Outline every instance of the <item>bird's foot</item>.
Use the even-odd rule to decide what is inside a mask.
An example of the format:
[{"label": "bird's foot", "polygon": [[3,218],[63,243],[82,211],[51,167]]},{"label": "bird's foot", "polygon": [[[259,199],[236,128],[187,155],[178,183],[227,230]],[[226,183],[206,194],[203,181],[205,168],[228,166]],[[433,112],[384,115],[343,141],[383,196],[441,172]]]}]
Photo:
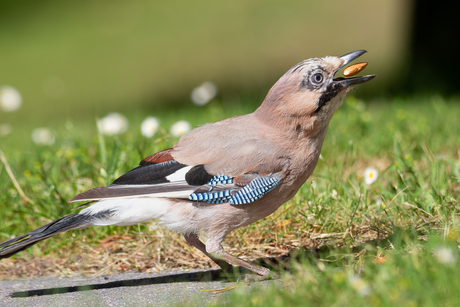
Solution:
[{"label": "bird's foot", "polygon": [[266,275],[252,274],[250,273],[245,275],[244,278],[244,282],[249,283],[260,281],[267,280],[279,279],[280,277],[279,273],[275,272],[273,272],[267,269],[267,273]]}]

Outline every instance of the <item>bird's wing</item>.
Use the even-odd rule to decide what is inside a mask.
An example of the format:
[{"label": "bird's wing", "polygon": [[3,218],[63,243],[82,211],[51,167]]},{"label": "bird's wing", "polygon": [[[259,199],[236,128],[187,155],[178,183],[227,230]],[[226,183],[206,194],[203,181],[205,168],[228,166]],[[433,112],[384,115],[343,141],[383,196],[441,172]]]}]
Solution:
[{"label": "bird's wing", "polygon": [[235,177],[244,174],[254,173],[263,174],[276,173],[285,169],[286,163],[289,163],[290,150],[292,150],[292,143],[284,133],[275,127],[267,125],[252,114],[242,116],[232,117],[219,122],[207,124],[195,129],[180,139],[171,153],[175,160],[188,165],[205,165],[205,169],[210,173]]},{"label": "bird's wing", "polygon": [[226,176],[225,172],[211,173],[206,170],[206,165],[189,165],[183,164],[174,159],[172,155],[173,149],[168,149],[150,156],[141,161],[140,165],[117,179],[109,186],[95,188],[80,194],[69,201],[96,201],[109,198],[138,197],[162,197],[189,200],[207,203],[221,203],[228,202],[236,205],[250,203],[262,197],[278,185],[283,179],[281,172],[260,174],[256,172],[250,172],[234,176]]}]

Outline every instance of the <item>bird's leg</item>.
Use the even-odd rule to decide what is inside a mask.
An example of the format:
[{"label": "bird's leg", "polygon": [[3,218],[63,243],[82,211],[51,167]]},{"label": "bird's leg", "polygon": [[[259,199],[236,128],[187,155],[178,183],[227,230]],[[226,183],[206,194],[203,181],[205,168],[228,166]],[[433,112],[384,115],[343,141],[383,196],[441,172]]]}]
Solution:
[{"label": "bird's leg", "polygon": [[223,257],[227,262],[236,265],[243,267],[251,271],[256,273],[260,276],[265,278],[269,276],[270,270],[264,267],[248,262],[247,262],[228,253],[224,251],[222,252],[224,253]]},{"label": "bird's leg", "polygon": [[233,273],[233,267],[227,262],[226,261],[219,258],[214,257],[210,254],[207,251],[205,246],[200,240],[196,234],[185,234],[184,237],[188,244],[197,248],[212,260],[220,267],[226,272],[231,273]]},{"label": "bird's leg", "polygon": [[225,251],[220,243],[214,240],[210,239],[206,243],[206,250],[212,257],[208,255],[212,259],[216,258],[225,260],[228,263],[239,266],[243,267],[259,275],[260,277],[265,278],[269,277],[270,270],[264,267],[260,266],[247,262],[232,255],[226,252]]}]

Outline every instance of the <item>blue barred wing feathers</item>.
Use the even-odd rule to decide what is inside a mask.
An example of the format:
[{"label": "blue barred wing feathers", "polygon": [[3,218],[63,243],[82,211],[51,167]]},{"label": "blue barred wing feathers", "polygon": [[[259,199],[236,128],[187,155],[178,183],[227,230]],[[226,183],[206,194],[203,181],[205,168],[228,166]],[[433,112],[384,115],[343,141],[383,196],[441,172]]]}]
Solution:
[{"label": "blue barred wing feathers", "polygon": [[282,180],[282,176],[279,174],[272,174],[265,176],[259,176],[254,179],[248,184],[242,187],[234,184],[234,178],[226,176],[214,176],[205,186],[210,188],[206,191],[196,191],[189,196],[190,200],[209,203],[220,203],[229,202],[230,204],[239,205],[253,202],[261,198],[277,186]]}]

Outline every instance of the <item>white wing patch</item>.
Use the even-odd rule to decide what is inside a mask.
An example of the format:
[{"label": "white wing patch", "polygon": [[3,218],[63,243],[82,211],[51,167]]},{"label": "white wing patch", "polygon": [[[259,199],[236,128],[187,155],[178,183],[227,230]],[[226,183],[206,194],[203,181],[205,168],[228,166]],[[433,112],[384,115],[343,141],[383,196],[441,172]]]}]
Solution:
[{"label": "white wing patch", "polygon": [[186,166],[188,167],[184,167],[171,174],[166,177],[167,180],[171,182],[184,181],[185,181],[185,177],[186,173],[194,166]]}]

